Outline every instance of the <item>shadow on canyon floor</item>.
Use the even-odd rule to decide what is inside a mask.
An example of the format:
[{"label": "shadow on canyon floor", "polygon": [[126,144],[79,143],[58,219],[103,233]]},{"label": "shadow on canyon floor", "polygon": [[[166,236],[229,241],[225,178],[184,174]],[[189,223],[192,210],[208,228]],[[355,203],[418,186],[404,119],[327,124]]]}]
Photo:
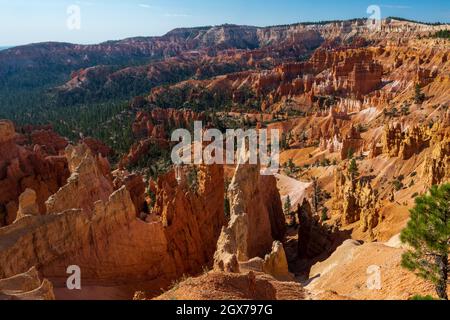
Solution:
[{"label": "shadow on canyon floor", "polygon": [[[285,249],[289,266],[289,271],[294,274],[297,280],[301,282],[310,281],[309,276],[311,268],[317,263],[327,260],[339,246],[343,244],[346,240],[351,239],[352,230],[339,231],[328,234],[324,227],[320,227],[328,237],[329,245],[322,248],[322,252],[315,256],[306,257],[300,257],[299,248],[299,226],[288,228],[286,236]],[[310,240],[314,241],[316,240],[312,239]]]}]

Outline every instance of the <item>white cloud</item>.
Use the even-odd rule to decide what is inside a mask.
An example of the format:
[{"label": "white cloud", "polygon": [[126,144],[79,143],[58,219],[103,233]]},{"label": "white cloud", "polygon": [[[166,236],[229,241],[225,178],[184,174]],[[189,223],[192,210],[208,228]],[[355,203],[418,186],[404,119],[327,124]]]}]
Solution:
[{"label": "white cloud", "polygon": [[146,9],[151,9],[156,10],[160,9],[160,7],[147,4],[143,3],[138,4],[139,7]]},{"label": "white cloud", "polygon": [[380,6],[384,8],[397,9],[409,9],[413,8],[411,6],[403,5],[382,5]]},{"label": "white cloud", "polygon": [[184,14],[171,13],[167,13],[163,15],[166,17],[189,17],[192,15]]}]

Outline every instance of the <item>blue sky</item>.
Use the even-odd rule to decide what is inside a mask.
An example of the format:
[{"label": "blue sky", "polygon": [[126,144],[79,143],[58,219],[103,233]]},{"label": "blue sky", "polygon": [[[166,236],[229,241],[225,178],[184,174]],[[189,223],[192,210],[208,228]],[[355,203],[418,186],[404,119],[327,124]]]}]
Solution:
[{"label": "blue sky", "polygon": [[[368,6],[375,4],[381,7],[382,17],[396,16],[425,21],[435,21],[450,22],[450,0],[315,0],[162,0],[0,0],[0,46],[15,45],[46,41],[61,41],[77,43],[93,43],[135,36],[161,35],[174,28],[230,23],[263,26],[308,21],[343,19],[368,16],[366,12]],[[80,30],[68,30],[67,25],[67,8],[71,5],[79,5],[82,26]]]}]

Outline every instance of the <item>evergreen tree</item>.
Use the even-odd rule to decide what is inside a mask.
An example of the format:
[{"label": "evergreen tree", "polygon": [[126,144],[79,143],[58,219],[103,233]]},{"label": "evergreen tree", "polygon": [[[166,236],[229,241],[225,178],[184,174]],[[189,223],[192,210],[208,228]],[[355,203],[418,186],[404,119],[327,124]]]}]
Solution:
[{"label": "evergreen tree", "polygon": [[321,189],[318,182],[318,179],[315,177],[312,178],[313,182],[313,202],[314,212],[317,213],[318,213],[321,200]]},{"label": "evergreen tree", "polygon": [[228,195],[228,191],[230,183],[230,179],[226,179],[224,183],[224,212],[225,216],[227,219],[229,218],[231,214],[231,210],[230,201]]},{"label": "evergreen tree", "polygon": [[402,242],[407,243],[412,249],[403,255],[402,266],[412,271],[417,272],[418,276],[432,282],[435,286],[436,291],[440,299],[448,300],[447,287],[449,266],[448,255],[450,247],[450,183],[440,187],[436,186],[432,187],[429,194],[416,198],[416,202],[415,206],[411,211],[411,219],[406,229],[402,232],[401,237]]},{"label": "evergreen tree", "polygon": [[288,136],[284,133],[283,133],[281,138],[280,145],[281,150],[285,150],[289,149],[290,146],[289,145]]},{"label": "evergreen tree", "polygon": [[287,199],[284,205],[284,212],[286,216],[289,216],[291,213],[291,209],[292,205],[291,200],[289,195],[288,194]]},{"label": "evergreen tree", "polygon": [[350,163],[350,165],[348,171],[353,181],[355,179],[359,176],[359,171],[357,163],[355,159],[352,159]]},{"label": "evergreen tree", "polygon": [[355,152],[353,148],[350,148],[348,151],[347,155],[347,159],[352,159],[354,155]]},{"label": "evergreen tree", "polygon": [[295,214],[292,210],[292,204],[290,196],[288,196],[284,205],[284,210],[285,216],[288,222],[288,226],[291,227],[295,226],[296,224]]},{"label": "evergreen tree", "polygon": [[423,103],[425,101],[426,97],[424,93],[423,93],[421,88],[419,84],[416,84],[415,89],[415,98],[414,98],[416,103],[419,104]]},{"label": "evergreen tree", "polygon": [[322,214],[321,218],[322,222],[324,222],[328,220],[329,219],[328,216],[328,210],[325,206],[322,210]]},{"label": "evergreen tree", "polygon": [[289,174],[293,174],[295,172],[296,168],[296,167],[291,157],[286,164],[287,169],[289,170]]}]

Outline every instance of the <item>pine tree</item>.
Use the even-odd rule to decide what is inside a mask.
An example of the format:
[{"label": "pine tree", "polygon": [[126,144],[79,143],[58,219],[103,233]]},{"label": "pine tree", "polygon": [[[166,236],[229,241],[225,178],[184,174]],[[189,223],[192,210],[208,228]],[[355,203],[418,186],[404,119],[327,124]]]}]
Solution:
[{"label": "pine tree", "polygon": [[230,180],[228,179],[226,179],[224,183],[224,213],[226,218],[229,218],[231,214],[231,210],[230,201],[228,195],[228,191],[230,184]]},{"label": "pine tree", "polygon": [[411,211],[411,219],[406,229],[402,231],[401,238],[402,242],[407,243],[412,249],[403,255],[402,266],[412,271],[417,272],[417,275],[433,283],[440,299],[448,300],[447,290],[447,286],[449,266],[448,255],[450,247],[450,184],[446,184],[440,187],[436,186],[432,187],[429,194],[416,198],[416,202],[415,206]]},{"label": "pine tree", "polygon": [[355,159],[352,159],[350,163],[350,165],[348,171],[350,175],[352,180],[356,179],[359,175],[359,171],[357,163]]},{"label": "pine tree", "polygon": [[289,216],[291,213],[291,208],[292,206],[290,197],[288,194],[286,201],[284,205],[284,212],[286,216]]},{"label": "pine tree", "polygon": [[289,149],[289,147],[288,136],[284,133],[283,133],[281,138],[280,145],[281,150],[285,150]]},{"label": "pine tree", "polygon": [[321,189],[319,185],[318,181],[319,180],[315,177],[312,178],[313,182],[313,202],[314,212],[317,213],[318,213],[320,203],[320,199]]},{"label": "pine tree", "polygon": [[325,206],[322,210],[322,214],[321,218],[322,222],[324,222],[328,220],[328,210]]},{"label": "pine tree", "polygon": [[289,174],[293,174],[296,168],[296,167],[292,159],[293,158],[290,158],[287,163],[286,165],[289,171]]},{"label": "pine tree", "polygon": [[419,104],[423,103],[425,101],[426,97],[424,93],[423,93],[421,88],[419,84],[416,84],[415,89],[415,98],[414,98],[416,103]]}]

